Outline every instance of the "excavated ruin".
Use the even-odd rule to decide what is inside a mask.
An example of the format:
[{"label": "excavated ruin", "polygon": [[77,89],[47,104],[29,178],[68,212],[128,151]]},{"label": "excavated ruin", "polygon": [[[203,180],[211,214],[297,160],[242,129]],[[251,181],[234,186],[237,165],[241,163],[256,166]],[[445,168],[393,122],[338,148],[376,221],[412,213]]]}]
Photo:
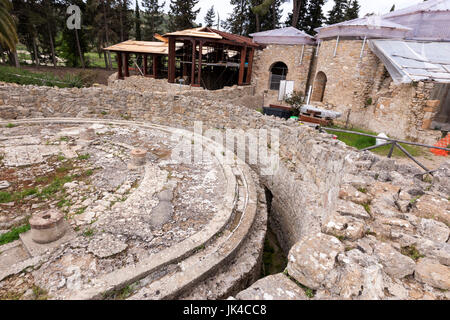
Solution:
[{"label": "excavated ruin", "polygon": [[[39,224],[30,219],[30,230],[20,234],[20,239],[0,246],[0,298],[37,299],[36,292],[50,299],[262,299],[448,299],[450,284],[449,202],[450,186],[450,163],[446,163],[433,175],[425,175],[416,167],[381,158],[369,152],[360,153],[329,135],[298,123],[265,116],[253,110],[227,102],[245,100],[241,90],[226,89],[204,99],[195,92],[181,92],[175,89],[164,92],[150,92],[103,87],[79,89],[60,89],[2,84],[0,88],[0,186],[5,200],[0,203],[0,233],[6,234],[14,228],[26,225],[31,216],[40,217],[50,233],[49,243],[37,243],[33,233]],[[173,155],[182,150],[195,148],[198,135],[193,133],[196,121],[202,121],[202,128],[218,135],[227,128],[240,129],[245,136],[252,129],[279,129],[279,141],[256,142],[280,157],[275,172],[268,174],[261,165],[242,159],[211,137],[202,137],[200,147],[212,155],[200,163],[181,164],[173,161]],[[268,224],[288,261],[286,270],[260,279],[266,233]],[[51,233],[59,220],[54,210],[65,215],[64,235]],[[224,161],[220,154],[229,156],[235,161]]]}]

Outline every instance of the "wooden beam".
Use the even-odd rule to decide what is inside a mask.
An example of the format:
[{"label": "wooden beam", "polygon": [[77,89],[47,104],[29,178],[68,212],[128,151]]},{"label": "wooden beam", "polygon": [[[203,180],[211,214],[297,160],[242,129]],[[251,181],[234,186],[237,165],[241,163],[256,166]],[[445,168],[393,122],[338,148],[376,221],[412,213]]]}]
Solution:
[{"label": "wooden beam", "polygon": [[143,54],[143,60],[144,64],[143,68],[144,70],[143,69],[144,76],[147,76],[148,63],[147,58],[147,54]]},{"label": "wooden beam", "polygon": [[171,37],[169,38],[169,42],[168,69],[168,82],[171,83],[175,83],[176,63],[176,43],[175,38]]},{"label": "wooden beam", "polygon": [[200,87],[201,85],[201,81],[202,63],[202,54],[203,44],[200,40],[199,45],[199,51],[198,68],[198,81],[197,83]]},{"label": "wooden beam", "polygon": [[153,76],[156,80],[157,79],[158,73],[158,56],[154,54],[152,55],[153,61],[153,67],[152,65],[153,71]]},{"label": "wooden beam", "polygon": [[192,42],[192,61],[191,78],[191,86],[195,86],[196,85],[195,80],[195,73],[196,55],[196,43],[195,38]]},{"label": "wooden beam", "polygon": [[126,53],[124,55],[124,64],[125,70],[124,68],[125,72],[124,73],[125,77],[129,77],[130,76],[129,73],[129,55],[130,54]]},{"label": "wooden beam", "polygon": [[247,84],[251,84],[252,71],[253,61],[255,49],[253,48],[250,49],[249,58],[247,71],[246,82]]},{"label": "wooden beam", "polygon": [[241,50],[241,57],[239,73],[238,85],[240,86],[244,84],[244,79],[245,63],[246,59],[247,47],[243,47]]},{"label": "wooden beam", "polygon": [[118,65],[118,78],[119,80],[123,80],[124,79],[123,74],[123,62],[122,64],[123,60],[122,55],[121,53],[117,53]]}]

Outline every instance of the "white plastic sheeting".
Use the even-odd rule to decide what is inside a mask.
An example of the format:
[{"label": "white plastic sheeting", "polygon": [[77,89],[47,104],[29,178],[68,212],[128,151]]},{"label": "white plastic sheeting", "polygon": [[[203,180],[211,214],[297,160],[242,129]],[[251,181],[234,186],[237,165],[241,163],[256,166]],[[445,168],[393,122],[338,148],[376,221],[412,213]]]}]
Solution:
[{"label": "white plastic sheeting", "polygon": [[450,41],[450,0],[429,0],[412,6],[411,6],[401,10],[397,10],[382,16],[385,19],[413,29],[406,35],[406,39],[437,41]]},{"label": "white plastic sheeting", "polygon": [[425,42],[392,40],[372,40],[368,43],[371,49],[380,59],[383,62],[395,83],[410,83],[414,81],[421,81],[425,80],[434,81],[441,83],[450,83],[450,42]]},{"label": "white plastic sheeting", "polygon": [[314,29],[318,33],[316,37],[320,39],[340,36],[343,37],[349,37],[386,38],[393,39],[391,38],[403,39],[407,33],[411,31],[412,29],[390,21],[386,20],[379,16],[367,16],[369,17],[360,18]]}]

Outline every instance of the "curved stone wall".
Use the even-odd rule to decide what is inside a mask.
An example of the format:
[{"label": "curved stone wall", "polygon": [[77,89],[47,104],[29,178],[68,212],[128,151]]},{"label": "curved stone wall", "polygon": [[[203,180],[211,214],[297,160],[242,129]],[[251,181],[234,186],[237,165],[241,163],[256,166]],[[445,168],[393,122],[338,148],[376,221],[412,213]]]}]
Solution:
[{"label": "curved stone wall", "polygon": [[[280,129],[279,164],[273,175],[263,175],[258,165],[251,166],[258,175],[260,182],[271,191],[273,198],[269,220],[279,228],[278,236],[284,250],[289,253],[289,264],[286,273],[262,279],[246,290],[236,295],[237,299],[268,299],[272,298],[297,299],[447,299],[450,286],[449,199],[450,164],[446,164],[431,177],[424,175],[416,167],[401,165],[390,159],[382,159],[368,152],[360,153],[327,135],[295,122],[268,117],[250,109],[208,97],[204,99],[188,94],[140,92],[107,88],[61,89],[27,86],[1,85],[0,90],[0,116],[6,124],[10,119],[21,119],[29,117],[63,117],[94,118],[103,120],[126,119],[138,123],[151,123],[193,130],[196,121],[202,121],[204,129],[211,128],[221,133],[224,128],[253,129]],[[147,286],[142,287],[134,298],[155,298],[155,286],[167,288],[162,296],[167,298],[190,297],[205,298],[215,275],[206,273],[198,279],[201,293],[197,295],[175,290],[170,284],[184,279],[176,274],[170,274]],[[241,289],[237,287],[214,294],[208,298],[224,297]],[[217,270],[217,281],[222,281],[229,270]],[[230,248],[236,254],[233,263],[246,252]],[[295,283],[302,283],[302,290],[290,290]],[[249,226],[245,232],[253,234]],[[186,283],[185,289],[193,284]]]}]

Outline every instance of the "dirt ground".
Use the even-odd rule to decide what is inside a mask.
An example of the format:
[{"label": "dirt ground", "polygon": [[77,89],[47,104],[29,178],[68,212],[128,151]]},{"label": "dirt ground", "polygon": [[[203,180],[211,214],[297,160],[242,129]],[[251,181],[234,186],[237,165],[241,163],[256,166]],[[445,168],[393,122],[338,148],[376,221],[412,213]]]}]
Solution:
[{"label": "dirt ground", "polygon": [[[32,66],[20,66],[24,69],[34,72],[46,72],[51,73],[57,76],[62,77],[69,73],[76,74],[84,70],[81,68],[61,67],[39,66],[40,67]],[[107,81],[108,77],[116,71],[114,70],[107,70],[99,68],[89,68],[85,70],[90,70],[96,73],[95,83],[107,85]]]}]

